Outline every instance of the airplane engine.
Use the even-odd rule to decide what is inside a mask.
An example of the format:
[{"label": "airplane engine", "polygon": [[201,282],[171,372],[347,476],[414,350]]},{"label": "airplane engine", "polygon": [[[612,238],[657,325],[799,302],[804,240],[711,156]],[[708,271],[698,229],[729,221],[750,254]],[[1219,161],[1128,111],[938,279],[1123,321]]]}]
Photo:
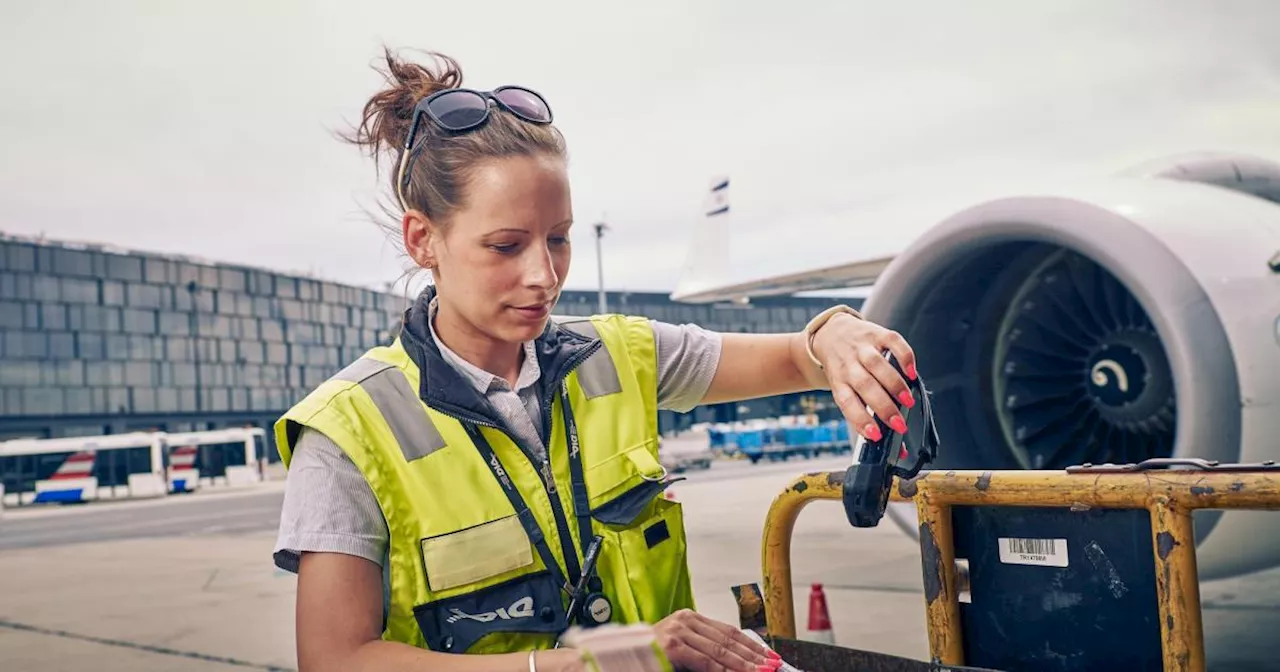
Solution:
[{"label": "airplane engine", "polygon": [[[1187,155],[1147,164],[1105,180],[981,203],[941,222],[890,263],[863,309],[868,318],[900,331],[916,349],[922,376],[930,386],[942,447],[936,469],[1058,469],[1081,463],[1135,462],[1154,457],[1198,457],[1230,463],[1280,459],[1280,165],[1248,156]],[[1280,565],[1280,512],[1202,511],[1195,515],[1200,576],[1207,581]],[[917,532],[914,508],[895,503],[889,514],[909,535]]]}]

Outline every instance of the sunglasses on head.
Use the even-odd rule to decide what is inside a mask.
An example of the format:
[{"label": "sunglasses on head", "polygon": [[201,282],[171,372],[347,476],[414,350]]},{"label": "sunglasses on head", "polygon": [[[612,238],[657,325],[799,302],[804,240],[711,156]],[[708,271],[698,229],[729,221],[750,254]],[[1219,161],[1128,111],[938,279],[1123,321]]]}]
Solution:
[{"label": "sunglasses on head", "polygon": [[539,124],[551,124],[553,119],[549,105],[540,94],[530,89],[518,86],[503,86],[491,91],[479,91],[461,88],[446,89],[426,97],[415,106],[412,122],[401,156],[398,186],[401,205],[407,209],[403,194],[407,187],[412,150],[423,116],[427,117],[438,126],[450,132],[457,133],[468,131],[483,125],[489,119],[491,103],[528,122]]}]

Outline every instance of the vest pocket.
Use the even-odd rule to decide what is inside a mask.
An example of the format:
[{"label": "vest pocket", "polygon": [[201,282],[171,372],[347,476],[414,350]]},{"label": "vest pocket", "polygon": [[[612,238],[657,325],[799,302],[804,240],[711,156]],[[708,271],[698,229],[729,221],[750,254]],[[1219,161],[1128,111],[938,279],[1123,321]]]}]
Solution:
[{"label": "vest pocket", "polygon": [[[453,653],[481,653],[509,651],[512,636],[536,634],[557,635],[567,628],[567,616],[560,589],[550,572],[544,570],[461,595],[415,606],[412,612],[430,650]],[[499,635],[491,642],[478,643],[490,635]]]},{"label": "vest pocket", "polygon": [[467,529],[439,536],[422,539],[420,543],[424,566],[430,590],[439,592],[502,575],[534,564],[533,551],[519,517],[512,515]]},{"label": "vest pocket", "polygon": [[681,609],[694,607],[690,578],[687,567],[687,547],[682,508],[679,503],[655,496],[633,520],[624,524],[603,523],[597,526],[607,545],[600,559],[602,579],[607,578],[608,587],[621,615],[617,621],[654,623]]}]

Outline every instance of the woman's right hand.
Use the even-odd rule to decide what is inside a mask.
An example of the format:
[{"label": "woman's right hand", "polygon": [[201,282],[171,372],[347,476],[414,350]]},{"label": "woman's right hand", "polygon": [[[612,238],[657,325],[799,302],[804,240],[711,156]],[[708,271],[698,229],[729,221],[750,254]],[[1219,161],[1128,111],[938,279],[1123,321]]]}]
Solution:
[{"label": "woman's right hand", "polygon": [[694,611],[686,609],[672,614],[658,622],[654,627],[658,643],[675,669],[693,672],[774,672],[781,664],[781,659],[776,653],[758,643],[736,628],[706,617]]}]

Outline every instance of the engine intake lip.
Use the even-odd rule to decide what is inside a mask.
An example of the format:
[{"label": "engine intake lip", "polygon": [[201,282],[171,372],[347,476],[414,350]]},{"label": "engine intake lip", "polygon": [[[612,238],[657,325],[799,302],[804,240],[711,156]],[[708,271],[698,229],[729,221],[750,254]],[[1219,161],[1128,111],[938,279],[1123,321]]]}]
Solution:
[{"label": "engine intake lip", "polygon": [[[1078,184],[1054,194],[1000,198],[965,209],[934,226],[895,258],[878,280],[862,311],[870,319],[899,331],[914,345],[921,373],[932,382],[941,447],[935,469],[1022,469],[1003,437],[997,413],[991,403],[994,382],[990,366],[1000,319],[1008,310],[1010,278],[1026,279],[1032,249],[1043,259],[1058,250],[1066,250],[1086,258],[1111,273],[1143,309],[1166,354],[1178,412],[1167,417],[1174,425],[1172,456],[1235,462],[1240,458],[1242,405],[1234,355],[1221,317],[1193,271],[1162,241],[1162,221],[1144,219],[1148,204],[1166,204],[1179,194],[1180,185],[1152,180],[1122,180]],[[1197,539],[1209,536],[1220,517],[1220,511],[1203,511],[1196,518]],[[891,517],[909,533],[914,534],[913,518],[905,508]],[[1091,376],[1082,364],[1077,381]]]}]

